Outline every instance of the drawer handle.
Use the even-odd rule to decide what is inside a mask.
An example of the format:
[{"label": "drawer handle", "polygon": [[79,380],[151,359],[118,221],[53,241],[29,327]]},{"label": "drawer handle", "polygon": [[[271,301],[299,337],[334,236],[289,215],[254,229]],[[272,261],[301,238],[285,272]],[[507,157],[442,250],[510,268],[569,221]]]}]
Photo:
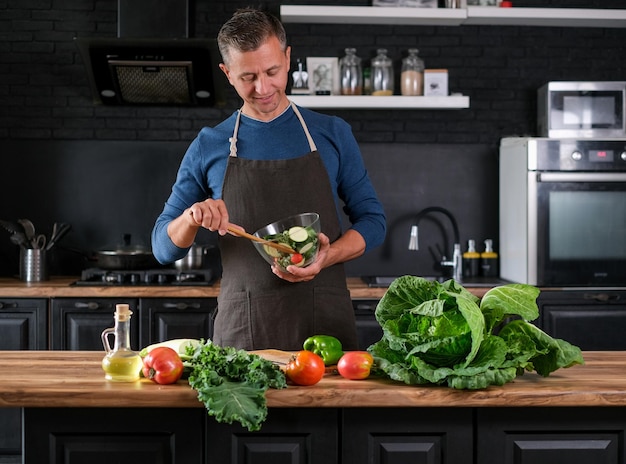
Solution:
[{"label": "drawer handle", "polygon": [[173,309],[184,310],[189,308],[196,309],[200,309],[200,305],[197,303],[193,304],[189,304],[184,302],[180,302],[178,303],[165,303],[164,302],[163,307],[167,309]]},{"label": "drawer handle", "polygon": [[0,302],[0,309],[8,309],[17,308],[17,303],[4,303]]},{"label": "drawer handle", "polygon": [[617,301],[621,298],[620,297],[619,295],[603,293],[597,293],[595,294],[588,293],[584,294],[584,299],[593,300],[600,302],[606,302]]},{"label": "drawer handle", "polygon": [[81,309],[86,308],[90,310],[95,310],[99,309],[100,305],[98,303],[94,302],[83,303],[77,302],[76,304],[75,302],[75,307]]}]

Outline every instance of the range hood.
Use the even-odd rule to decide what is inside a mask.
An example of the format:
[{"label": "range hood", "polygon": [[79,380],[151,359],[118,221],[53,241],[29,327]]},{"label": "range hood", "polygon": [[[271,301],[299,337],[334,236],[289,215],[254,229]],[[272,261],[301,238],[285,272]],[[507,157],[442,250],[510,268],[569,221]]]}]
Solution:
[{"label": "range hood", "polygon": [[218,67],[220,58],[215,39],[189,38],[189,0],[118,0],[118,38],[77,38],[76,42],[85,65],[95,104],[120,105],[215,106],[224,104],[224,79]]}]

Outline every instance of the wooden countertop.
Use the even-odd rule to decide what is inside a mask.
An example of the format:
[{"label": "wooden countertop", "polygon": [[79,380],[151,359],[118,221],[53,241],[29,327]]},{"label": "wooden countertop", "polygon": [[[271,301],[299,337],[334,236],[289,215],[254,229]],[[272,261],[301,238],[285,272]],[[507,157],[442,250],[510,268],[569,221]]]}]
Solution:
[{"label": "wooden countertop", "polygon": [[[359,381],[346,380],[337,375],[328,374],[316,386],[304,387],[291,386],[282,390],[269,390],[266,395],[269,407],[542,407],[567,406],[626,407],[626,352],[583,352],[586,364],[559,370],[546,378],[528,373],[503,386],[474,391],[465,391],[433,386],[410,386],[388,380],[370,379]],[[119,383],[106,381],[100,364],[105,352],[83,351],[0,351],[0,407],[203,407],[185,380],[173,385],[162,386],[145,379],[131,383]]]},{"label": "wooden countertop", "polygon": [[[79,277],[54,277],[47,281],[32,283],[23,282],[15,278],[0,278],[0,298],[40,298],[73,297],[103,298],[107,297],[130,298],[155,298],[168,297],[172,298],[217,297],[220,289],[219,282],[209,286],[194,286],[190,285],[178,286],[167,285],[161,286],[71,286]],[[386,293],[386,288],[369,287],[363,280],[357,277],[347,278],[347,284],[353,299],[379,299]],[[466,286],[468,290],[477,296],[481,297],[490,288],[473,288]]]}]

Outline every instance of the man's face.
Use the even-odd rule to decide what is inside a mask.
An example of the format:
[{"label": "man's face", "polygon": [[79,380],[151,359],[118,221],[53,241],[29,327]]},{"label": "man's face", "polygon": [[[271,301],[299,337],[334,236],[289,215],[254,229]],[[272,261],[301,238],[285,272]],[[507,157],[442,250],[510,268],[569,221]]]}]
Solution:
[{"label": "man's face", "polygon": [[231,50],[228,65],[221,63],[220,68],[225,74],[230,83],[244,101],[242,111],[247,115],[262,120],[270,120],[282,113],[288,104],[288,100],[285,93],[290,65],[290,46],[283,52],[277,38],[272,36],[256,50],[247,52]]}]

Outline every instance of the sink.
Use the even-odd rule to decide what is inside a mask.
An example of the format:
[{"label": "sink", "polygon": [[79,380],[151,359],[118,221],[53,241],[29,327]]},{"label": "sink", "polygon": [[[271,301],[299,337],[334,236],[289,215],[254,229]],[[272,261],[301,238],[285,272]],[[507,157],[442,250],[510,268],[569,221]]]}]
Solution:
[{"label": "sink", "polygon": [[[382,287],[384,288],[389,287],[390,284],[400,276],[365,276],[361,279],[370,287]],[[448,277],[438,276],[420,276],[427,280],[443,282],[450,279]]]},{"label": "sink", "polygon": [[[465,279],[458,283],[465,287],[482,288],[489,288],[513,283],[496,277],[475,277]],[[387,288],[398,276],[363,276],[362,279],[369,287],[376,287]],[[427,280],[440,282],[444,282],[450,279],[450,277],[440,276],[419,276]]]}]

